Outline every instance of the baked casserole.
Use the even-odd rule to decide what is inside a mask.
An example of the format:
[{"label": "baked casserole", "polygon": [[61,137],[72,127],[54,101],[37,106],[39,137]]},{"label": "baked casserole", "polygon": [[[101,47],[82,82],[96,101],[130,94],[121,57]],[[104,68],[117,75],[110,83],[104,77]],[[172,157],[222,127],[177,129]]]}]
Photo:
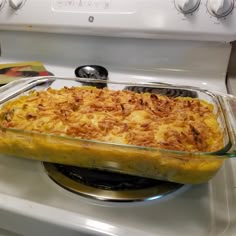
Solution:
[{"label": "baked casserole", "polygon": [[[175,98],[149,93],[137,93],[130,91],[116,91],[108,89],[100,89],[88,86],[65,88],[56,90],[51,88],[41,91],[32,90],[29,94],[21,96],[3,105],[0,111],[0,123],[2,128],[21,130],[37,133],[55,135],[55,137],[71,137],[83,140],[101,141],[100,147],[93,148],[93,143],[81,143],[81,145],[69,143],[66,139],[48,142],[39,136],[35,137],[35,142],[23,140],[9,135],[1,138],[0,142],[16,147],[16,153],[12,150],[10,154],[16,154],[20,148],[23,153],[26,146],[29,152],[24,155],[37,159],[40,154],[48,157],[43,160],[55,162],[55,155],[57,163],[72,164],[87,167],[100,167],[106,170],[106,165],[125,173],[136,174],[143,176],[183,183],[202,183],[210,178],[222,164],[222,160],[211,161],[211,158],[191,158],[192,154],[200,152],[208,153],[216,151],[223,147],[223,132],[217,120],[217,116],[213,111],[213,105],[201,99],[179,97]],[[165,157],[157,150],[168,150],[179,151],[188,153],[187,157],[170,152]],[[102,143],[116,144],[107,149]],[[141,149],[135,151],[129,148],[135,145]],[[0,150],[4,149],[4,145],[0,145]],[[146,147],[153,151],[148,153]],[[119,145],[124,145],[121,149]],[[114,158],[118,158],[117,163]]]}]

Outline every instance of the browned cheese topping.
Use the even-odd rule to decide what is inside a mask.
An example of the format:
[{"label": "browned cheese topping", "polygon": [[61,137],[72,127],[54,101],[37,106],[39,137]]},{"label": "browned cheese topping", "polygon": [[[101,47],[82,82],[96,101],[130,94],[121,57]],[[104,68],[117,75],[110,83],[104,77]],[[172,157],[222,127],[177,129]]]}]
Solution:
[{"label": "browned cheese topping", "polygon": [[0,111],[1,127],[20,129],[44,133],[77,137],[84,139],[95,140],[120,144],[125,144],[183,151],[198,152],[209,152],[219,150],[223,144],[222,132],[217,121],[217,117],[213,113],[213,105],[199,99],[185,98],[171,98],[159,95],[147,93],[140,94],[129,91],[115,91],[107,89],[99,89],[91,87],[76,87],[68,88],[66,87],[59,90],[49,89],[40,92],[32,91],[29,95],[23,96],[9,102],[2,107]]}]

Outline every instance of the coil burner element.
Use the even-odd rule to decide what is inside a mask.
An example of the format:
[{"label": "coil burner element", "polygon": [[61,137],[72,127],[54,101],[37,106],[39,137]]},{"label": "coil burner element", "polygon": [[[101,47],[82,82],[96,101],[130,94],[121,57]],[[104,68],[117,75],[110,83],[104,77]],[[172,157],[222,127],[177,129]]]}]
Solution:
[{"label": "coil burner element", "polygon": [[115,202],[126,202],[145,201],[154,200],[163,197],[172,193],[179,189],[184,185],[175,183],[145,178],[123,174],[111,172],[95,169],[90,169],[64,165],[47,163],[43,163],[45,169],[50,178],[59,185],[67,190],[72,192],[86,197],[104,201]]},{"label": "coil burner element", "polygon": [[188,90],[181,89],[177,89],[159,88],[143,87],[137,86],[128,86],[123,90],[127,90],[139,93],[151,93],[163,95],[170,97],[186,97],[197,98],[198,96],[196,92]]}]

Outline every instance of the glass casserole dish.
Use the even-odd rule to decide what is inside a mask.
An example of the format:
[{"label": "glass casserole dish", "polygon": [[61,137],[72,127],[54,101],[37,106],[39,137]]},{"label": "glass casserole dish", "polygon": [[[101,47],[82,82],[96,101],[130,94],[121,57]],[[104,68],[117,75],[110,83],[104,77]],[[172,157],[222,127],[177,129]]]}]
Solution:
[{"label": "glass casserole dish", "polygon": [[187,97],[191,94],[200,99],[206,101],[214,106],[213,110],[223,134],[223,146],[213,152],[197,152],[177,151],[166,149],[153,148],[142,146],[129,145],[91,140],[63,135],[59,135],[4,127],[0,124],[0,153],[39,161],[56,163],[115,172],[168,181],[186,184],[198,184],[206,182],[212,178],[220,168],[225,160],[235,156],[235,120],[233,111],[235,107],[235,98],[230,95],[217,92],[212,92],[198,88],[158,83],[144,83],[116,82],[92,79],[76,78],[62,78],[51,76],[46,77],[37,77],[17,80],[6,85],[0,88],[0,103],[2,107],[9,102],[23,95],[28,94],[31,90],[38,91],[47,90],[48,88],[59,89],[65,86],[69,87],[92,86],[100,88],[106,87],[112,90],[131,90],[137,92],[166,93],[170,96],[173,96],[173,91],[177,92],[177,97],[179,92],[184,91]]}]

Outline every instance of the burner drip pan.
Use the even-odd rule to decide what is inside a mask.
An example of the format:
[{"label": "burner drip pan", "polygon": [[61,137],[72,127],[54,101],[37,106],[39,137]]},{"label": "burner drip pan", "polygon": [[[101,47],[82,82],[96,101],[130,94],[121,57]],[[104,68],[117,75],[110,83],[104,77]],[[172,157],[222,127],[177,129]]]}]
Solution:
[{"label": "burner drip pan", "polygon": [[45,169],[50,178],[59,185],[64,188],[74,193],[87,197],[99,200],[114,202],[126,202],[145,201],[157,199],[165,196],[176,191],[184,185],[170,182],[151,179],[116,173],[94,169],[90,169],[64,165],[48,163],[43,163]]}]

